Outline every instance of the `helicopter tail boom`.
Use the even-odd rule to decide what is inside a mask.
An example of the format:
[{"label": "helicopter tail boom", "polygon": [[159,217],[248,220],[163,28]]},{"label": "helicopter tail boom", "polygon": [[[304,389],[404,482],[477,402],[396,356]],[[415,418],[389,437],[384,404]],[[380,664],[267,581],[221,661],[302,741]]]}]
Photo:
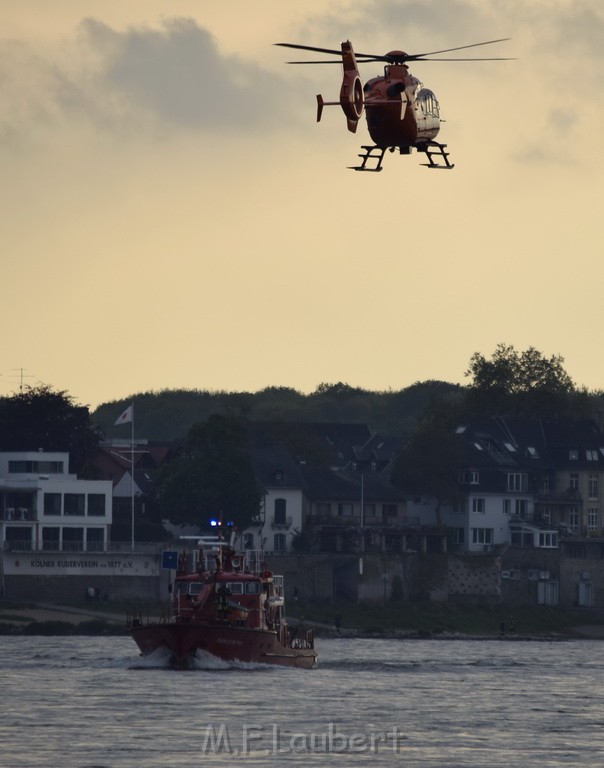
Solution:
[{"label": "helicopter tail boom", "polygon": [[339,102],[347,120],[348,131],[356,132],[358,122],[363,112],[364,101],[363,92],[363,88],[358,69],[355,55],[350,41],[346,41],[341,43],[343,70],[343,79],[340,94],[340,98]]}]

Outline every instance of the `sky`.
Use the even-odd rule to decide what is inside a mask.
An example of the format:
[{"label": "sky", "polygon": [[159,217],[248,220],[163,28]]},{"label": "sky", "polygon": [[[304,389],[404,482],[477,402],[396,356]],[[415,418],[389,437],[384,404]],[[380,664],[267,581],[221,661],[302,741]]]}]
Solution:
[{"label": "sky", "polygon": [[[0,395],[41,383],[69,393],[78,403],[93,406],[144,391],[181,388],[239,391],[285,386],[309,393],[321,383],[341,382],[372,390],[396,390],[430,378],[462,384],[473,352],[490,356],[500,342],[560,356],[576,385],[604,389],[604,356],[598,352],[603,272],[602,198],[604,175],[600,139],[604,115],[604,4],[599,0],[310,0],[300,4],[271,0],[53,0],[0,0],[0,243],[3,255]],[[287,60],[306,57],[272,44],[290,42],[336,49],[347,38],[363,53],[424,52],[506,37],[508,41],[465,54],[516,57],[502,62],[415,62],[410,71],[437,94],[444,122],[439,135],[456,167],[450,172],[423,168],[423,156],[387,154],[381,174],[348,170],[369,138],[364,121],[356,135],[348,132],[340,107],[326,107],[321,124],[316,124],[316,93],[337,100],[341,81],[340,66],[289,66]],[[364,64],[363,79],[380,75],[379,64]]]}]

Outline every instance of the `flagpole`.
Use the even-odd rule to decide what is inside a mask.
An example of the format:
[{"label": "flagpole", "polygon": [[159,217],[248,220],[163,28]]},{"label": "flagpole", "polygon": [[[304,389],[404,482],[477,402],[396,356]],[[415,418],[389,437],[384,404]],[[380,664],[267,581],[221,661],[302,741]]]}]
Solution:
[{"label": "flagpole", "polygon": [[117,419],[114,426],[122,425],[130,421],[131,427],[131,452],[130,461],[131,465],[130,469],[131,481],[131,550],[134,551],[134,543],[135,539],[134,534],[134,498],[135,494],[134,489],[134,412],[134,403],[133,401]]},{"label": "flagpole", "polygon": [[134,403],[132,403],[131,433],[131,549],[134,553],[134,544],[135,540],[134,531]]}]

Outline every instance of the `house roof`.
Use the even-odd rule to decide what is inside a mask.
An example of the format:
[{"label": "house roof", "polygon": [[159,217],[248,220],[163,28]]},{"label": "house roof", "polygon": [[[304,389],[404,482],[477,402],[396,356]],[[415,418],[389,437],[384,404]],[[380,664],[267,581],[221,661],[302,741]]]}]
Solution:
[{"label": "house roof", "polygon": [[281,444],[269,444],[252,446],[252,461],[257,480],[265,490],[277,488],[297,488],[304,489],[306,484],[303,476],[300,471],[299,466],[292,458],[288,451]]},{"label": "house roof", "polygon": [[478,467],[495,467],[545,472],[563,469],[604,469],[604,436],[592,420],[510,418],[494,417],[459,426],[455,432],[459,437],[464,464]]},{"label": "house roof", "polygon": [[266,490],[273,488],[304,488],[305,482],[299,470],[299,466],[287,449],[278,439],[274,439],[259,425],[255,425],[248,430],[248,438],[253,467],[258,483]]},{"label": "house roof", "polygon": [[355,458],[355,450],[365,445],[371,439],[371,433],[367,424],[357,423],[306,423],[302,425],[312,436],[318,438],[328,446],[331,465],[335,467],[344,467]]},{"label": "house roof", "polygon": [[403,501],[403,492],[383,477],[374,473],[362,474],[343,470],[323,469],[305,466],[300,468],[306,482],[305,495],[312,500],[359,501],[362,495],[365,501]]}]

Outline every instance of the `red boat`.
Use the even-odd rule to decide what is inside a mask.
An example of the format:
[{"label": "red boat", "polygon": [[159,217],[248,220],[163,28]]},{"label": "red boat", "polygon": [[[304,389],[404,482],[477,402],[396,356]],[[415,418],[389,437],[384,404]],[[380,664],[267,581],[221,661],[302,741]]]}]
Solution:
[{"label": "red boat", "polygon": [[272,574],[254,552],[237,554],[233,547],[218,538],[204,537],[199,540],[199,549],[188,555],[185,551],[180,555],[172,593],[171,613],[168,617],[155,621],[144,621],[140,614],[128,617],[128,630],[144,657],[162,648],[169,650],[171,665],[181,668],[191,667],[198,651],[208,653],[221,660],[279,665],[311,669],[316,663],[313,632],[299,627],[289,628],[285,619],[283,577]]}]

